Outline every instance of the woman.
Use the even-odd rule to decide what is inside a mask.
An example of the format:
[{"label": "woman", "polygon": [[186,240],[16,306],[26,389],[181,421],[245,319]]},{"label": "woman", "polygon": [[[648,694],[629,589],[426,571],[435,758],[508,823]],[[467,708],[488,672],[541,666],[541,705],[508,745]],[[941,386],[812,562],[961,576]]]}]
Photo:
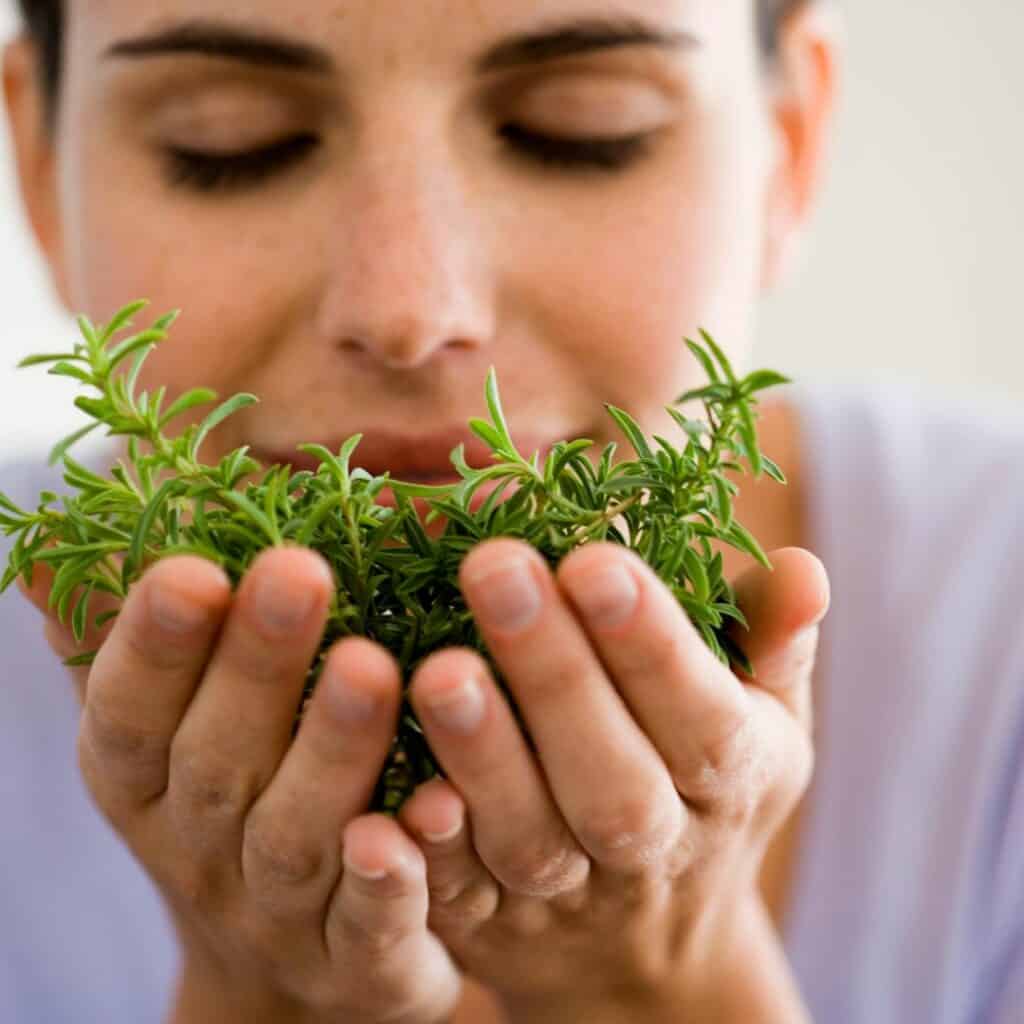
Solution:
[{"label": "woman", "polygon": [[[8,662],[17,702],[4,755],[21,869],[8,894],[12,1019],[147,1019],[166,995],[173,1021],[1008,1021],[1024,992],[1022,814],[1020,651],[994,659],[986,642],[1007,621],[1004,594],[976,569],[1021,560],[999,523],[950,500],[964,474],[1004,481],[1020,432],[894,397],[790,393],[761,406],[761,444],[790,476],[789,488],[744,479],[736,513],[771,555],[771,574],[722,549],[752,630],[741,641],[759,670],[756,682],[722,670],[654,575],[624,548],[600,544],[573,553],[554,574],[512,538],[482,544],[465,559],[459,579],[524,712],[538,751],[530,753],[473,651],[441,650],[416,672],[412,697],[449,778],[420,787],[395,822],[365,810],[393,726],[401,680],[391,655],[362,637],[338,644],[293,746],[286,727],[322,625],[331,579],[318,555],[296,548],[265,553],[233,597],[220,570],[193,557],[162,561],[133,590],[91,670],[73,670],[82,716],[55,716],[38,677],[76,649],[66,630],[48,619],[49,659],[13,644]],[[64,306],[102,319],[138,294],[185,314],[147,363],[141,385],[256,392],[262,404],[227,421],[203,451],[209,461],[245,442],[270,462],[291,458],[296,444],[365,434],[363,465],[402,478],[439,471],[478,406],[487,365],[496,365],[513,436],[527,452],[565,438],[618,439],[602,403],[628,408],[648,434],[671,431],[664,405],[703,378],[680,339],[706,325],[738,366],[750,362],[757,297],[782,275],[819,188],[837,79],[836,16],[824,3],[739,0],[310,2],[295,10],[263,0],[213,7],[205,2],[20,0],[29,30],[4,50],[5,95],[26,210]],[[40,902],[66,868],[42,837],[59,822],[81,840],[76,881],[56,904],[60,929],[39,925]],[[971,565],[941,566],[913,531],[923,524],[979,529]],[[83,791],[70,791],[32,741],[32,722],[63,751],[75,730]],[[951,473],[917,478],[919,436],[945,447]],[[913,602],[966,589],[972,600],[947,603],[914,625]],[[28,502],[41,485],[19,464],[0,483]],[[66,937],[82,914],[107,930],[102,942]],[[831,582],[838,599],[812,681]],[[943,808],[921,806],[940,780],[952,796]],[[41,575],[27,597],[45,613],[48,580]],[[7,601],[12,641],[29,605]],[[956,754],[960,775],[936,774]],[[70,813],[52,818],[56,792]]]}]

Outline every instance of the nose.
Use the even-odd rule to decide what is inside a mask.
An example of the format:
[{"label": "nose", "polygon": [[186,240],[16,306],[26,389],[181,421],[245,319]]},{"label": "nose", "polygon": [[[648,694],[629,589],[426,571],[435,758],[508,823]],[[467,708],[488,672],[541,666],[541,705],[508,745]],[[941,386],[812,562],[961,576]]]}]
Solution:
[{"label": "nose", "polygon": [[373,159],[353,157],[332,215],[328,245],[329,283],[319,322],[323,335],[343,350],[361,353],[392,370],[408,370],[424,366],[439,350],[471,350],[485,345],[493,332],[493,306],[489,294],[488,262],[466,184],[449,150],[436,139],[424,140],[422,132],[399,143],[379,139]]}]

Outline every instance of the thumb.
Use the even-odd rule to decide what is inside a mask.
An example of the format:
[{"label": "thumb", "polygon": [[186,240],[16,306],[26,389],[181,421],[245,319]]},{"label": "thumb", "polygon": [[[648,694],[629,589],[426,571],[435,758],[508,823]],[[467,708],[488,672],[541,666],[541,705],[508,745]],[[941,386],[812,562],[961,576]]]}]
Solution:
[{"label": "thumb", "polygon": [[737,668],[735,673],[744,682],[764,689],[780,700],[810,732],[812,722],[811,703],[811,679],[816,659],[820,623],[827,613],[830,603],[830,584],[823,562],[809,551],[798,547],[776,549],[769,556],[773,570],[756,565],[738,577],[733,585],[737,604],[749,623],[749,633],[738,621],[730,625],[730,636],[746,654],[756,674],[749,676]]}]

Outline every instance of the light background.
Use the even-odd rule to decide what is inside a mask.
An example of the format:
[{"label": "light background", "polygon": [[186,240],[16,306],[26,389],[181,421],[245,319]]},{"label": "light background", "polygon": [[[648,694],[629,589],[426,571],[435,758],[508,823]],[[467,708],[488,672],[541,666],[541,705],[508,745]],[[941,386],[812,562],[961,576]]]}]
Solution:
[{"label": "light background", "polygon": [[[1020,108],[1024,100],[1024,62],[1019,58],[1024,31],[1024,4],[1007,0],[846,0],[847,56],[831,169],[803,262],[789,284],[766,301],[756,364],[778,368],[790,376],[899,381],[976,401],[1014,405],[1024,397],[1024,333],[1021,329],[1021,247],[1024,231],[1024,145]],[[77,391],[71,382],[49,377],[42,368],[14,370],[23,354],[65,348],[78,338],[71,316],[58,308],[45,269],[31,239],[15,189],[6,122],[0,132],[0,457],[33,446],[43,447],[85,420],[70,404]],[[0,9],[0,40],[15,30],[14,9],[4,0]]]}]

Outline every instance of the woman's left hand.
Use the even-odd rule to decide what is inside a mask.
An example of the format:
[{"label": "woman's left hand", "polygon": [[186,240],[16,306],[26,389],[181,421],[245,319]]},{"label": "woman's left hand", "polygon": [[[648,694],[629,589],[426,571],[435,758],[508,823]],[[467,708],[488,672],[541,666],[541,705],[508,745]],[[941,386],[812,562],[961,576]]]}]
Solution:
[{"label": "woman's left hand", "polygon": [[[543,1008],[558,1008],[553,1020],[592,1006],[643,1005],[653,992],[672,987],[679,1008],[708,1005],[712,966],[734,950],[725,948],[749,909],[767,847],[809,784],[813,765],[810,682],[820,621],[829,607],[829,582],[821,561],[802,548],[780,548],[769,555],[774,571],[755,566],[732,584],[752,630],[733,633],[754,665],[757,679],[737,676],[714,656],[664,583],[636,553],[607,541],[572,551],[553,574],[540,554],[523,541],[497,537],[472,550],[460,568],[460,586],[515,699],[537,752],[532,752],[482,657],[470,648],[446,648],[422,662],[411,681],[412,701],[447,778],[424,783],[404,806],[399,817],[426,856],[431,903],[429,923],[467,973],[491,987],[519,1017],[540,1021]],[[524,569],[535,593],[516,583],[513,566]]]}]

